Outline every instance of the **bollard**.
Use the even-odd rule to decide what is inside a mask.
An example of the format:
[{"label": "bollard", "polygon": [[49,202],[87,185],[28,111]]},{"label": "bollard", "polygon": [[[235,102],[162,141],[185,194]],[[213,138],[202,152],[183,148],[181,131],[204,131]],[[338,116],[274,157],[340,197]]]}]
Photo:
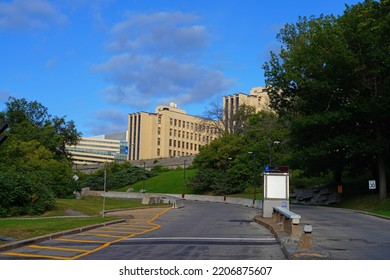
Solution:
[{"label": "bollard", "polygon": [[303,229],[303,233],[301,235],[297,248],[299,250],[313,250],[312,237],[312,231],[313,229],[311,225],[307,224],[308,225],[305,225]]}]

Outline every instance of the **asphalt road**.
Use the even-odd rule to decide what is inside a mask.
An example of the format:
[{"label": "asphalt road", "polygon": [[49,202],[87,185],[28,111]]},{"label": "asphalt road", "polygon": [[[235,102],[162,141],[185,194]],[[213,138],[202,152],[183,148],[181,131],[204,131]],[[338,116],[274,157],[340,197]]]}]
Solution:
[{"label": "asphalt road", "polygon": [[[110,225],[10,250],[0,252],[0,259],[51,259],[70,260],[79,259],[102,260],[170,260],[174,259],[183,260],[238,260],[259,259],[263,260],[280,259],[285,259],[281,247],[270,232],[262,226],[253,221],[254,216],[259,214],[259,210],[230,204],[185,201],[183,208],[176,209],[166,208],[157,208],[125,211],[110,214],[123,217],[127,222]],[[301,224],[311,224],[313,228],[312,236],[315,247],[329,254],[330,259],[341,260],[390,260],[390,220],[377,217],[350,210],[323,207],[303,206],[292,205],[290,210],[302,215]],[[295,244],[283,245],[284,249],[296,248]]]},{"label": "asphalt road", "polygon": [[331,259],[340,260],[390,260],[390,220],[376,217],[356,211],[336,208],[292,205],[290,210],[302,215],[301,224],[311,224],[313,227],[312,237],[315,245],[329,254]]},{"label": "asphalt road", "polygon": [[260,212],[256,209],[226,204],[189,201],[185,201],[183,208],[169,210],[153,222],[161,226],[157,229],[113,244],[92,254],[89,254],[79,259],[111,259],[118,260],[122,259],[153,260],[157,259],[202,260],[209,260],[216,259],[221,260],[268,259],[285,259],[283,252],[272,234],[266,229],[252,220]]}]

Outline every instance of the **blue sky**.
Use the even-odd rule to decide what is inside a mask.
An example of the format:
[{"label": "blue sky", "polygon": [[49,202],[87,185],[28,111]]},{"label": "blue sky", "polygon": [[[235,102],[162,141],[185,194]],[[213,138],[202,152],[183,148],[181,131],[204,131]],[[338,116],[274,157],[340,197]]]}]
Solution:
[{"label": "blue sky", "polygon": [[222,101],[222,96],[239,92],[248,93],[253,86],[264,86],[264,77],[261,67],[269,58],[269,52],[277,50],[279,45],[276,35],[285,24],[297,22],[298,17],[325,14],[341,15],[347,4],[351,5],[360,2],[351,0],[266,0],[196,0],[126,0],[0,0],[0,110],[4,110],[4,104],[10,96],[39,102],[48,108],[50,114],[74,120],[78,130],[88,136],[127,130],[127,114],[140,111],[154,112],[156,105],[167,105],[172,101],[192,115],[202,115],[211,101]]}]

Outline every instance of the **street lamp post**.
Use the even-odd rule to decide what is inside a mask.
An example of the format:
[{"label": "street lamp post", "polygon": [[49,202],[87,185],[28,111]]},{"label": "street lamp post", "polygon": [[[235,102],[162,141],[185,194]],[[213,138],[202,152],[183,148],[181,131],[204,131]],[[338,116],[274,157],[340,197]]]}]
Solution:
[{"label": "street lamp post", "polygon": [[143,188],[145,192],[145,187],[146,173],[146,163],[144,160],[143,165],[143,172],[144,170],[143,179]]},{"label": "street lamp post", "polygon": [[250,151],[252,152],[248,152],[248,154],[252,154],[253,158],[253,206],[255,205],[256,197],[256,175],[255,171],[256,173],[255,162],[255,152],[253,151],[254,152]]},{"label": "street lamp post", "polygon": [[228,162],[228,160],[232,160],[232,158],[228,157],[230,158],[226,158],[225,160],[224,177],[223,184],[224,182],[224,188],[223,186],[224,192],[224,201],[226,201],[226,185],[227,181],[226,179],[227,175],[226,177]]},{"label": "street lamp post", "polygon": [[274,142],[270,142],[269,147],[269,165],[272,166],[272,155],[273,145],[277,145],[280,144],[280,141],[272,141]]},{"label": "street lamp post", "polygon": [[184,200],[185,195],[186,179],[186,164],[187,160],[184,160],[183,163],[183,179],[184,177],[183,190],[182,197]]}]

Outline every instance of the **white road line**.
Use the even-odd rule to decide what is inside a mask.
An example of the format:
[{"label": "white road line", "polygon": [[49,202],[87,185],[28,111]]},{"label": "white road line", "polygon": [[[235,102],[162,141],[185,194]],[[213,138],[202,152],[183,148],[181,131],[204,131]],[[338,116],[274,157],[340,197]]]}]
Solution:
[{"label": "white road line", "polygon": [[273,237],[267,238],[228,238],[208,237],[168,237],[148,238],[141,238],[133,237],[126,240],[131,241],[145,241],[150,240],[150,241],[154,240],[161,241],[165,240],[184,241],[203,241],[201,240],[208,241],[221,241],[242,242],[258,242],[271,241],[275,241],[277,240]]}]

